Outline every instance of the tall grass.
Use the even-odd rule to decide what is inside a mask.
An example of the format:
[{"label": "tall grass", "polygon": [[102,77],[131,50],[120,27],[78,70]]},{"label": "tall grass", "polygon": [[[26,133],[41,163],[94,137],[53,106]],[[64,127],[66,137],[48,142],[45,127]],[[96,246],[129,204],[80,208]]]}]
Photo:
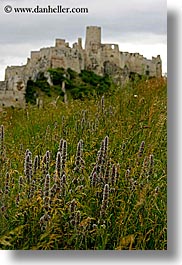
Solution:
[{"label": "tall grass", "polygon": [[43,109],[29,106],[25,109],[4,109],[1,114],[0,122],[0,177],[0,249],[58,249],[101,250],[105,249],[118,250],[141,250],[154,249],[162,250],[167,249],[167,180],[166,176],[167,158],[166,146],[167,142],[166,123],[166,81],[162,79],[153,79],[136,83],[132,83],[123,88],[118,88],[115,93],[107,97],[81,101],[71,101],[66,105],[58,101],[56,105],[48,101]]}]

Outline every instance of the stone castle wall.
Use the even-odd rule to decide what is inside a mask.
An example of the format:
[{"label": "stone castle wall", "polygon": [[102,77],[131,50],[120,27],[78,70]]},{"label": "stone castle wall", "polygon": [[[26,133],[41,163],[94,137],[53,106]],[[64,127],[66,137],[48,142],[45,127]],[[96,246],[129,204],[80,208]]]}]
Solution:
[{"label": "stone castle wall", "polygon": [[27,64],[22,66],[15,66],[7,67],[5,73],[5,81],[0,82],[0,105],[7,106],[21,106],[25,105],[25,101],[24,96],[26,88],[27,82],[30,79],[34,81],[38,78],[39,73],[42,72],[46,75],[48,69],[62,67],[66,69],[69,68],[79,73],[82,69],[91,70],[100,75],[108,74],[113,76],[117,82],[124,83],[128,78],[130,73],[137,73],[141,75],[145,74],[151,77],[162,77],[162,64],[160,56],[154,57],[150,60],[137,53],[120,52],[118,44],[101,44],[101,27],[91,26],[86,28],[85,50],[82,46],[82,39],[79,37],[77,42],[73,44],[73,47],[70,47],[68,42],[63,39],[56,39],[54,47],[42,48],[38,51],[32,51],[29,58],[27,60]]}]

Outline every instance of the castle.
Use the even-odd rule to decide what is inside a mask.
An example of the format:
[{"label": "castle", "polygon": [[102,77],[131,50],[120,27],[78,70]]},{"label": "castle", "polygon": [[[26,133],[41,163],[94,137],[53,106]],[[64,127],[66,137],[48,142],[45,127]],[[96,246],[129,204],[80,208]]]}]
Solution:
[{"label": "castle", "polygon": [[82,47],[82,39],[78,37],[78,42],[74,43],[72,48],[70,47],[68,42],[63,39],[56,39],[54,47],[42,48],[38,51],[32,51],[30,57],[25,65],[7,67],[5,71],[5,80],[0,82],[0,106],[19,106],[21,107],[25,105],[25,93],[27,81],[30,80],[36,81],[40,73],[43,73],[49,83],[51,84],[50,76],[47,71],[50,68],[55,68],[62,67],[65,69],[70,68],[78,73],[82,70],[91,70],[99,75],[110,74],[118,82],[123,83],[128,79],[131,73],[136,73],[140,75],[144,74],[150,77],[162,77],[162,64],[160,56],[154,57],[150,60],[137,53],[131,53],[119,51],[119,46],[116,44],[101,44],[101,27],[93,26],[88,26],[86,29],[86,33],[85,48]]}]

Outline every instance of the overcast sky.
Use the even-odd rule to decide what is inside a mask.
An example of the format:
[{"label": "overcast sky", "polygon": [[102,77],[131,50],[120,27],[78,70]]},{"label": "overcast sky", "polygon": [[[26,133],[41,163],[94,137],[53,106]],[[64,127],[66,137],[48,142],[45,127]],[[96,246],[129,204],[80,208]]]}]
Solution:
[{"label": "overcast sky", "polygon": [[[82,37],[84,45],[85,37],[85,30],[86,26],[102,26],[102,43],[114,43],[119,44],[120,51],[139,52],[149,59],[153,56],[160,54],[162,59],[163,67],[163,73],[167,71],[167,9],[166,0],[100,0],[33,0],[0,0],[0,80],[4,80],[4,73],[6,66],[25,64],[27,59],[30,55],[30,50],[38,50],[43,47],[53,46],[56,38],[64,38],[71,44],[76,41],[78,37]],[[4,13],[4,7],[8,5],[15,7],[30,7],[34,8],[38,5],[42,7],[62,5],[62,7],[83,7],[88,8],[88,14],[28,14]]]}]

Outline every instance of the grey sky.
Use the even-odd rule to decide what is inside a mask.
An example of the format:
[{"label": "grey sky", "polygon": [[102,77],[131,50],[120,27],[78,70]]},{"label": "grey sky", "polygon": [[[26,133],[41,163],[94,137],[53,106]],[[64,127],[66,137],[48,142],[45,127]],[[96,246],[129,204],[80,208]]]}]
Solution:
[{"label": "grey sky", "polygon": [[[167,54],[166,50],[167,44],[167,7],[166,0],[114,0],[110,1],[106,0],[102,1],[94,0],[56,0],[52,1],[44,0],[0,0],[0,79],[3,79],[5,65],[11,65],[25,63],[32,49],[40,49],[41,47],[54,45],[55,38],[64,38],[71,43],[75,42],[78,37],[82,37],[84,42],[85,30],[86,25],[97,25],[102,27],[102,41],[107,42],[118,43],[121,50],[132,52],[136,51],[150,57],[154,55],[160,54],[163,61],[163,71],[166,71]],[[8,14],[4,12],[4,7],[9,4],[13,7],[35,7],[38,5],[42,7],[62,5],[64,7],[85,7],[89,10],[88,14],[18,14],[12,13]]]}]

